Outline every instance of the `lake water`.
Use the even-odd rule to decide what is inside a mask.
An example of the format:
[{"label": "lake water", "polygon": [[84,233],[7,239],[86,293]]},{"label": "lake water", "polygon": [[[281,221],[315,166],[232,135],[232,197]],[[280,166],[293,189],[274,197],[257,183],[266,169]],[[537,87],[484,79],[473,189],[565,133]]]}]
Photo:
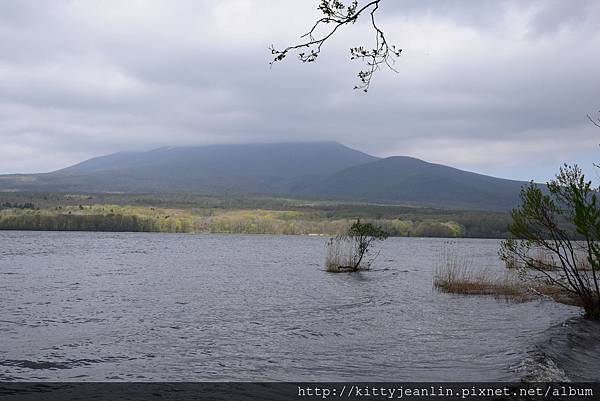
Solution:
[{"label": "lake water", "polygon": [[[400,381],[484,381],[533,379],[600,380],[600,325],[581,319],[579,309],[546,301],[512,303],[489,297],[452,295],[437,292],[432,285],[433,268],[446,239],[391,238],[384,243],[372,271],[348,274],[333,274],[323,271],[325,237],[298,236],[210,235],[131,233],[0,232],[0,380],[171,381],[220,381],[229,380],[276,381],[377,380]],[[454,245],[473,254],[478,266],[503,269],[497,255],[499,240],[457,240]]]}]

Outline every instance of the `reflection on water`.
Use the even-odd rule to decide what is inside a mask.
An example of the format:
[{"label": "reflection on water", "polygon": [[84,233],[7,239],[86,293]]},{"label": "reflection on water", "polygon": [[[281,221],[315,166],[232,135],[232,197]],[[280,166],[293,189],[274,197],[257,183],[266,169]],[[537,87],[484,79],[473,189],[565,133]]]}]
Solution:
[{"label": "reflection on water", "polygon": [[[390,239],[384,243],[374,271],[348,274],[332,274],[322,271],[325,238],[293,236],[207,235],[124,233],[0,232],[0,380],[293,380],[515,380],[534,375],[561,375],[570,380],[598,380],[600,347],[598,326],[578,318],[578,309],[544,301],[513,304],[487,297],[472,297],[438,293],[432,287],[432,270],[442,239]],[[459,245],[475,255],[478,266],[502,269],[497,256],[498,240],[459,240]]]}]

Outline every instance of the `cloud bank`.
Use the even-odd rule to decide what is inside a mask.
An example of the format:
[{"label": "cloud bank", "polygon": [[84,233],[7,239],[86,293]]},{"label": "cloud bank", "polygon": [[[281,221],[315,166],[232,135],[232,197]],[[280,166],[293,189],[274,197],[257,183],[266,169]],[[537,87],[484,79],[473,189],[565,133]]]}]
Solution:
[{"label": "cloud bank", "polygon": [[70,1],[4,0],[0,6],[0,173],[51,171],[90,157],[117,151],[149,149],[162,146],[253,142],[334,140],[378,156],[405,155],[507,178],[547,180],[563,162],[577,162],[587,168],[597,159],[600,130],[588,123],[586,115],[600,109],[600,52],[600,3],[592,0],[512,1],[383,1],[379,18],[389,40],[405,50],[396,66],[399,72],[381,71],[374,78],[369,94],[352,91],[360,65],[349,60],[349,47],[372,44],[373,35],[366,20],[344,30],[328,44],[316,64],[302,65],[291,58],[270,68],[268,45],[284,46],[298,40],[318,14],[315,1],[296,0],[158,1]]}]

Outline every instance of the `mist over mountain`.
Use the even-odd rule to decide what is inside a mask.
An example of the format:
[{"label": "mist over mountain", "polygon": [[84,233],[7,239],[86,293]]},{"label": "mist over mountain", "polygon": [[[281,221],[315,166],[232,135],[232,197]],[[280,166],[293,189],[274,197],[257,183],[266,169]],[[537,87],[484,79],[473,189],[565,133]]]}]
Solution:
[{"label": "mist over mountain", "polygon": [[306,143],[287,143],[220,145],[161,148],[144,152],[122,152],[94,158],[54,172],[41,174],[17,174],[0,176],[0,189],[67,192],[113,192],[136,193],[186,192],[220,195],[267,195],[339,200],[399,203],[439,207],[490,210],[508,210],[516,205],[520,188],[523,182],[501,179],[469,172],[408,157],[378,158],[333,142],[310,142]]}]

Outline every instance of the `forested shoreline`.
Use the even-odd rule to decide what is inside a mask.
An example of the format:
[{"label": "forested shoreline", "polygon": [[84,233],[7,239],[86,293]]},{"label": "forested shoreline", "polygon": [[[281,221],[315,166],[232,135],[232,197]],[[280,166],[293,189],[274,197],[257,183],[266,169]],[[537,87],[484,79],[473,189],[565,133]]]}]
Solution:
[{"label": "forested shoreline", "polygon": [[275,198],[230,198],[182,195],[141,195],[136,197],[116,194],[79,194],[5,193],[0,195],[0,230],[80,231],[137,232],[274,234],[305,235],[311,234],[334,235],[343,231],[357,218],[374,223],[386,230],[391,236],[412,237],[466,237],[499,238],[506,237],[506,227],[509,221],[508,213],[432,209],[410,206],[299,200]]}]

